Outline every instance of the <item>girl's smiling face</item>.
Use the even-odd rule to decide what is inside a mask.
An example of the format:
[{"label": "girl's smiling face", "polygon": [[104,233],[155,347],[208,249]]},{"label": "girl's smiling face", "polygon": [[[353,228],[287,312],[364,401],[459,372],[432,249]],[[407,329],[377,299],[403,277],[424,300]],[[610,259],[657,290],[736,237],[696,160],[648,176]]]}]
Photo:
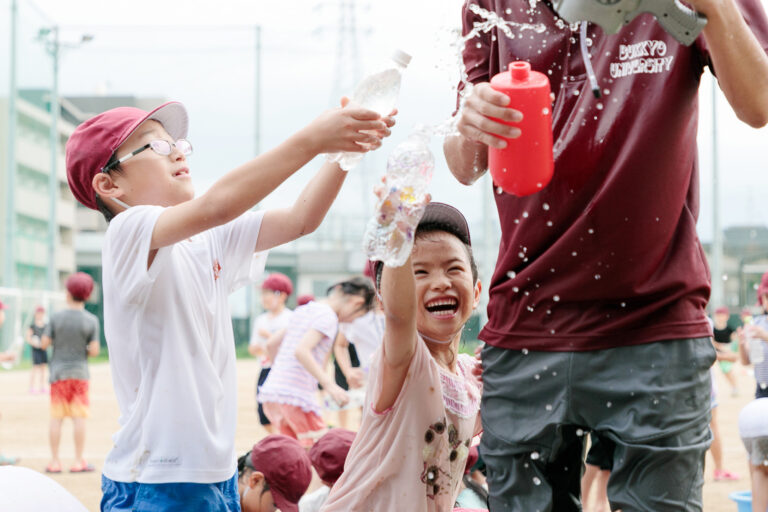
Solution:
[{"label": "girl's smiling face", "polygon": [[418,307],[417,320],[417,328],[423,335],[437,340],[446,341],[459,332],[480,301],[480,285],[474,281],[467,248],[456,236],[442,231],[434,231],[418,235],[414,243],[412,262],[415,278],[416,295]]}]

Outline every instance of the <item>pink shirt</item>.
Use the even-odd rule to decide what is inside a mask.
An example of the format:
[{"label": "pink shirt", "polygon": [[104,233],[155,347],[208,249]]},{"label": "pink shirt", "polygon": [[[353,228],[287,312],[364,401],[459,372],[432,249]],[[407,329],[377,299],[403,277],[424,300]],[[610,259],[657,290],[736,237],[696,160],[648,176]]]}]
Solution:
[{"label": "pink shirt", "polygon": [[424,342],[419,340],[403,387],[393,407],[382,413],[374,412],[372,404],[382,385],[381,367],[382,347],[376,352],[370,370],[368,389],[361,426],[347,458],[344,472],[333,488],[322,512],[342,512],[400,510],[411,512],[452,510],[463,474],[471,440],[480,430],[480,385],[470,372],[476,361],[465,353],[458,356],[456,374],[451,374],[436,363]]},{"label": "pink shirt", "polygon": [[259,402],[274,402],[297,406],[307,412],[321,413],[321,409],[316,400],[318,382],[296,358],[294,354],[297,347],[306,333],[311,330],[315,330],[325,335],[312,351],[313,359],[322,367],[335,339],[338,327],[338,318],[329,305],[313,301],[296,309],[292,315],[283,340],[268,377],[259,390]]}]

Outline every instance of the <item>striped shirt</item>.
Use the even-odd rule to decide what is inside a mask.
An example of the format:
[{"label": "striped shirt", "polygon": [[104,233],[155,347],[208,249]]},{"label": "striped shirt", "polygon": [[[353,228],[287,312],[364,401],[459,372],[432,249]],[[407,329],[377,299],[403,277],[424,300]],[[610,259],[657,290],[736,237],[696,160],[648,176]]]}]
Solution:
[{"label": "striped shirt", "polygon": [[338,327],[338,317],[329,305],[313,301],[295,309],[281,345],[268,377],[259,390],[259,399],[261,403],[274,402],[297,406],[307,412],[322,413],[316,399],[318,382],[295,357],[295,351],[304,336],[311,330],[316,330],[324,336],[311,352],[315,361],[322,367],[335,339]]}]

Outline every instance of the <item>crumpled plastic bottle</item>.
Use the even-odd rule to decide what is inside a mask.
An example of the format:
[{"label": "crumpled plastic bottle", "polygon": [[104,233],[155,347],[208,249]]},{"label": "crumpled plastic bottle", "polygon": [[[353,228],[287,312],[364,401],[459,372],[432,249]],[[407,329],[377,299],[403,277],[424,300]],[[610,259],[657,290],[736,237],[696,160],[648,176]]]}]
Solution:
[{"label": "crumpled plastic bottle", "polygon": [[424,132],[418,131],[410,135],[408,139],[396,147],[388,157],[384,188],[377,205],[376,214],[369,220],[364,238],[364,249],[369,259],[384,262],[387,266],[396,267],[402,266],[408,258],[412,248],[416,228],[424,212],[428,188],[432,177],[434,166],[434,157],[428,146],[429,135]]},{"label": "crumpled plastic bottle", "polygon": [[[350,99],[350,104],[372,110],[383,116],[389,115],[396,106],[400,89],[402,74],[411,60],[411,56],[397,49],[392,56],[392,61],[382,70],[366,77],[359,83]],[[329,154],[328,161],[337,162],[344,171],[348,171],[355,167],[363,158],[365,153],[353,152]]]}]

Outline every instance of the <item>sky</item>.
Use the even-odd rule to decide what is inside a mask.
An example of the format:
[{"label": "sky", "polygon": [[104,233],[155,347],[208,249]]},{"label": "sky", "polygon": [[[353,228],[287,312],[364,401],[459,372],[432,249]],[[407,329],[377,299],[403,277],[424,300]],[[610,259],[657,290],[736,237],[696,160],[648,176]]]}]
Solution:
[{"label": "sky", "polygon": [[[263,1],[219,0],[215,3],[194,0],[183,2],[135,0],[129,3],[108,0],[20,0],[19,87],[47,88],[51,82],[51,61],[35,37],[40,27],[59,24],[65,49],[60,62],[60,90],[62,95],[128,94],[179,100],[187,106],[191,117],[189,137],[196,149],[190,165],[198,194],[227,171],[254,156],[255,148],[256,49],[255,26],[261,26],[260,151],[272,148],[336,102],[340,94],[351,92],[352,60],[345,51],[342,68],[338,68],[338,13],[340,0],[296,0],[284,9]],[[437,124],[448,118],[454,107],[458,75],[457,58],[450,44],[459,28],[461,0],[390,0],[383,2],[355,0],[358,19],[358,51],[362,73],[376,69],[394,48],[402,48],[414,57],[402,81],[397,128],[379,151],[365,157],[365,168],[353,170],[332,212],[369,216],[373,202],[371,187],[385,171],[386,155],[419,124]],[[768,190],[768,129],[754,130],[736,120],[721,93],[717,97],[721,214],[722,225],[768,225],[768,212],[761,208],[763,190]],[[701,182],[700,236],[705,242],[712,239],[712,83],[708,73],[702,82],[699,142]],[[431,192],[434,199],[460,205],[474,226],[482,220],[482,202],[489,199],[489,185],[484,181],[469,188],[458,184],[450,175],[442,155],[441,140],[434,138],[431,145],[437,163]],[[261,204],[266,208],[289,205],[322,161],[320,156],[280,187]],[[0,34],[7,34],[10,0],[0,0]],[[0,70],[8,67],[8,37],[0,41]],[[95,36],[91,42],[76,45],[83,33]],[[0,83],[0,94],[7,94],[7,83]]]}]

